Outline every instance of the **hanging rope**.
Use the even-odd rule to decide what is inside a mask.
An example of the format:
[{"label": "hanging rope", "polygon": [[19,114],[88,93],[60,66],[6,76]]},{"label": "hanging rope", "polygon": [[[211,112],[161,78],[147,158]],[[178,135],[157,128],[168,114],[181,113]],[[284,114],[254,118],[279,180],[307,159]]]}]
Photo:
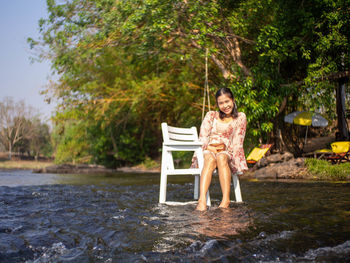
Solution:
[{"label": "hanging rope", "polygon": [[202,115],[202,122],[204,118],[204,117],[206,102],[206,98],[207,96],[208,106],[208,110],[210,110],[210,97],[209,93],[208,76],[208,48],[206,48],[205,63],[205,80],[204,91],[203,98]]}]

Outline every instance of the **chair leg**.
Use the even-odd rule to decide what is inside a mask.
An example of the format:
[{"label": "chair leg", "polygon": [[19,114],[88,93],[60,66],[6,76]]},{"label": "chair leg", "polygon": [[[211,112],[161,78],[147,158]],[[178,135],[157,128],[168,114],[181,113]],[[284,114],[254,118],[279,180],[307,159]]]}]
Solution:
[{"label": "chair leg", "polygon": [[236,202],[242,202],[242,198],[240,186],[239,180],[237,174],[236,172],[236,174],[232,174],[232,177],[234,186],[234,190],[235,194]]},{"label": "chair leg", "polygon": [[167,167],[168,169],[167,160],[167,154],[165,149],[163,148],[162,154],[161,169],[160,186],[159,199],[159,203],[165,203],[166,199],[167,178]]},{"label": "chair leg", "polygon": [[194,198],[196,201],[199,197],[199,180],[200,176],[199,175],[195,175],[194,188]]},{"label": "chair leg", "polygon": [[167,168],[171,170],[174,170],[175,169],[174,164],[174,162],[172,152],[168,151],[166,152],[167,154],[166,158],[167,157],[166,161],[167,159],[166,165],[167,163]]},{"label": "chair leg", "polygon": [[207,206],[211,206],[211,201],[209,191],[208,189],[206,197],[207,202]]}]

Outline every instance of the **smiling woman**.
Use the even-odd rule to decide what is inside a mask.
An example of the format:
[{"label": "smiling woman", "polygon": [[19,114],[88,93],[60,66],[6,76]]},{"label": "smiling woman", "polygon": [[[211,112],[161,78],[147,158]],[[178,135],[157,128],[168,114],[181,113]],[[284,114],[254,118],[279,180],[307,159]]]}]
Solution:
[{"label": "smiling woman", "polygon": [[[242,112],[238,112],[236,104],[231,90],[227,88],[220,88],[216,94],[216,102],[220,111],[211,111],[206,114],[201,126],[199,138],[203,143],[204,157],[204,164],[201,176],[200,187],[200,196],[198,201],[198,205],[196,209],[201,211],[206,210],[206,195],[211,182],[213,172],[217,167],[222,193],[222,201],[219,208],[227,208],[230,203],[230,183],[231,173],[241,172],[247,170],[247,166],[244,153],[243,146],[246,128],[246,115]],[[197,161],[194,157],[192,167],[197,167]]]}]

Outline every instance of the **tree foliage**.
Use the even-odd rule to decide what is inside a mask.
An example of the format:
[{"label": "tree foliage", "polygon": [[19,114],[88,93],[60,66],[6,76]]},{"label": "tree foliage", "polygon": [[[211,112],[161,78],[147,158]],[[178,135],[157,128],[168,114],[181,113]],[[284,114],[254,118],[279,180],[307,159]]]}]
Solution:
[{"label": "tree foliage", "polygon": [[51,154],[50,133],[48,125],[43,123],[33,109],[25,104],[24,101],[15,102],[11,97],[5,97],[0,103],[0,144],[2,144],[3,148],[7,150],[9,154],[9,159],[13,158],[11,153],[15,150],[21,153],[26,153],[33,156],[37,159],[41,153],[49,157]]},{"label": "tree foliage", "polygon": [[24,135],[28,132],[28,128],[29,128],[26,124],[26,118],[28,114],[27,109],[23,101],[15,103],[11,97],[5,97],[3,101],[0,102],[0,141],[5,148],[9,154],[9,159],[13,158],[12,157],[12,152],[14,147],[20,140],[24,138]]},{"label": "tree foliage", "polygon": [[160,123],[164,121],[173,125],[190,126],[200,124],[204,77],[204,67],[206,51],[209,59],[209,84],[212,95],[218,87],[227,86],[232,89],[239,107],[248,117],[248,139],[260,138],[265,141],[268,135],[274,136],[275,129],[283,126],[279,120],[285,111],[305,108],[310,109],[321,109],[330,114],[334,105],[334,97],[325,95],[333,92],[334,86],[328,79],[329,74],[346,70],[349,66],[349,22],[350,4],[344,0],[331,1],[325,0],[275,0],[217,1],[191,0],[71,0],[61,1],[47,0],[49,17],[39,21],[41,39],[28,41],[32,47],[44,47],[38,56],[42,59],[50,59],[53,71],[59,75],[58,82],[47,91],[48,96],[55,97],[60,103],[55,117],[56,127],[56,158],[61,161],[73,161],[81,158],[89,161],[117,165],[139,162],[147,156],[155,157],[159,154],[160,140]]}]

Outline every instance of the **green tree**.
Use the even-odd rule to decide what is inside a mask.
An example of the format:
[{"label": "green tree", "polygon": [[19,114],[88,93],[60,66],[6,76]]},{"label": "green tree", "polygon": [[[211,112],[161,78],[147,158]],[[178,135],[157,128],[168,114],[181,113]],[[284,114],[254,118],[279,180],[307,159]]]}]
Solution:
[{"label": "green tree", "polygon": [[[248,141],[276,139],[279,130],[285,133],[283,119],[285,112],[298,109],[321,109],[331,115],[334,99],[330,96],[321,96],[334,90],[333,84],[327,81],[319,81],[348,67],[349,41],[349,25],[341,19],[349,17],[349,1],[314,0],[310,1],[272,0],[223,1],[167,0],[126,0],[122,1],[106,0],[83,1],[71,0],[60,2],[47,0],[49,17],[38,22],[42,36],[39,40],[28,39],[32,47],[44,46],[48,52],[40,52],[40,59],[51,59],[53,71],[59,75],[58,81],[46,92],[58,100],[60,105],[55,118],[57,125],[65,131],[57,138],[57,159],[66,154],[64,150],[70,140],[79,150],[78,156],[85,155],[95,162],[110,162],[111,153],[119,163],[138,162],[147,155],[156,157],[160,144],[160,122],[165,121],[175,125],[188,126],[200,124],[205,55],[209,57],[209,84],[212,93],[220,86],[231,87],[241,110],[248,116]],[[76,127],[84,127],[84,135],[80,134],[83,130]]]},{"label": "green tree", "polygon": [[48,125],[42,122],[39,118],[34,118],[36,119],[31,120],[32,131],[29,139],[30,145],[30,151],[33,155],[35,158],[35,160],[39,160],[38,159],[41,154],[46,157],[51,157],[52,153],[52,148],[50,134],[50,129]]},{"label": "green tree", "polygon": [[8,152],[10,161],[12,157],[12,151],[15,146],[19,141],[23,139],[29,128],[26,124],[27,120],[31,115],[30,109],[27,107],[23,101],[18,102],[14,102],[11,97],[5,97],[3,101],[0,102],[0,141],[4,147]]},{"label": "green tree", "polygon": [[63,126],[55,127],[53,134],[53,139],[55,151],[55,163],[86,163],[90,161],[91,156],[89,156],[88,151],[89,146],[86,139],[86,127],[84,122],[67,122]]}]

